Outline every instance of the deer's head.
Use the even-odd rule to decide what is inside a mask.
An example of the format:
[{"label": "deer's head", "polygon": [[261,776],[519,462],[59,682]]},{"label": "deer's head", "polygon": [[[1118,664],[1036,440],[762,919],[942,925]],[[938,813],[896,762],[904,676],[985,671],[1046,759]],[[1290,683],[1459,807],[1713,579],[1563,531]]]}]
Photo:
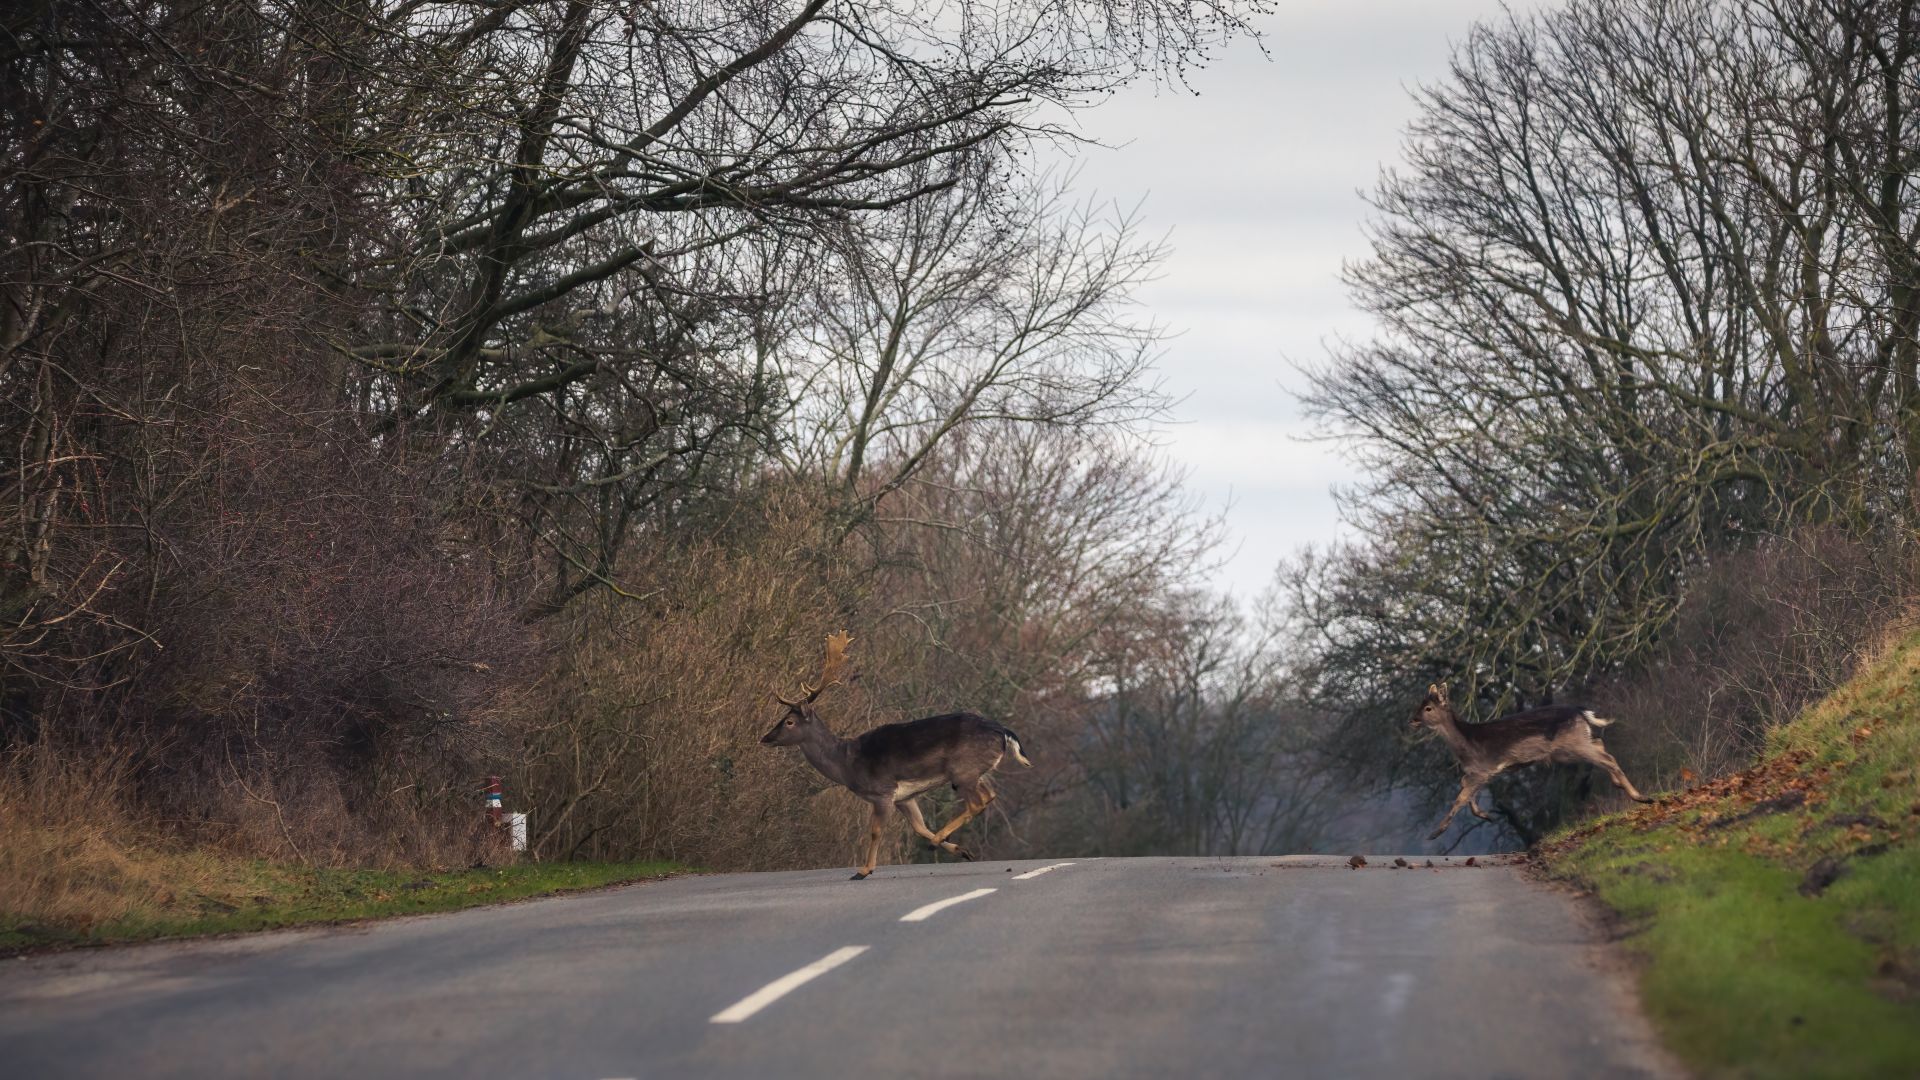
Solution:
[{"label": "deer's head", "polygon": [[1414,712],[1410,720],[1410,726],[1415,729],[1428,728],[1438,728],[1456,719],[1447,698],[1445,687],[1440,684],[1431,684],[1424,699]]},{"label": "deer's head", "polygon": [[793,746],[807,741],[821,722],[812,705],[827,687],[837,684],[846,661],[846,650],[851,640],[851,635],[843,631],[826,637],[826,655],[819,681],[811,686],[803,685],[800,699],[791,700],[779,695],[774,695],[784,709],[782,716],[760,740],[763,744],[778,746]]}]

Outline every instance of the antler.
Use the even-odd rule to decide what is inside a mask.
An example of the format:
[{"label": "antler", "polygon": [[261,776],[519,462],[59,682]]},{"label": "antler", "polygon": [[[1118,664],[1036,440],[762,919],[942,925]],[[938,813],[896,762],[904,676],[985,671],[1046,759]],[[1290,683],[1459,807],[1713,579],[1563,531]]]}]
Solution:
[{"label": "antler", "polygon": [[779,695],[775,696],[782,704],[792,708],[815,701],[826,688],[840,682],[840,674],[846,663],[846,651],[852,636],[843,630],[837,634],[829,634],[826,638],[826,654],[818,684],[810,686],[803,684],[803,697],[799,700],[789,700]]}]

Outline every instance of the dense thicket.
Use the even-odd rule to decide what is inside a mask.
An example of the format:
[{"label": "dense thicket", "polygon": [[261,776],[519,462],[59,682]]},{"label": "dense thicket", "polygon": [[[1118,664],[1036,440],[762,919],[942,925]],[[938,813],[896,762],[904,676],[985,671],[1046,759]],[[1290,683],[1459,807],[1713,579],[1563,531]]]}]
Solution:
[{"label": "dense thicket", "polygon": [[[1392,731],[1421,686],[1446,679],[1485,712],[1583,695],[1649,661],[1685,595],[1731,553],[1809,527],[1882,540],[1912,527],[1920,426],[1920,6],[1899,0],[1734,3],[1721,0],[1575,0],[1564,8],[1479,27],[1457,49],[1448,77],[1421,92],[1403,163],[1379,182],[1372,257],[1350,271],[1354,294],[1382,328],[1315,373],[1312,402],[1333,432],[1352,440],[1371,479],[1347,496],[1355,544],[1291,568],[1286,576],[1315,697],[1342,720],[1331,745],[1361,772],[1392,778],[1405,745]],[[1513,829],[1531,836],[1561,797],[1551,779],[1507,786],[1499,801]]]},{"label": "dense thicket", "polygon": [[108,759],[140,813],[188,835],[312,859],[463,857],[479,777],[505,771],[542,854],[665,855],[725,866],[842,859],[841,809],[793,759],[754,747],[770,694],[805,677],[824,631],[851,628],[863,677],[833,708],[841,727],[970,706],[1015,719],[1045,765],[1006,801],[1009,841],[1101,836],[1110,807],[1087,782],[1093,718],[1147,639],[1176,632],[1210,533],[1137,437],[1165,406],[1147,368],[1159,331],[1131,302],[1159,250],[1019,162],[1063,117],[1138,74],[1178,72],[1261,5],[1202,2],[602,2],[555,0],[41,0],[0,15],[6,149],[0,183],[0,742],[41,753]]}]

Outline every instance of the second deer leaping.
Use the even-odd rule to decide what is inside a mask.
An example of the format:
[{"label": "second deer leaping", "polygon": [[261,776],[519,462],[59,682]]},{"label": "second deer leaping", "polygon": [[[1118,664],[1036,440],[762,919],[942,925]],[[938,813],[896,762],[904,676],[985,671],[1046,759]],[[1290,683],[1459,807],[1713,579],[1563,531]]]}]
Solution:
[{"label": "second deer leaping", "polygon": [[1428,838],[1439,838],[1463,806],[1483,821],[1491,819],[1474,804],[1475,795],[1496,775],[1507,770],[1544,761],[1560,763],[1585,762],[1601,768],[1629,797],[1641,803],[1654,801],[1637,790],[1601,742],[1600,730],[1613,722],[1580,705],[1546,706],[1513,713],[1486,723],[1462,724],[1448,701],[1444,687],[1434,683],[1411,719],[1412,728],[1429,728],[1441,736],[1460,764],[1463,774],[1461,789],[1444,819]]},{"label": "second deer leaping", "polygon": [[[851,636],[844,632],[827,637],[826,658],[818,685],[805,687],[798,701],[776,696],[786,712],[761,740],[762,744],[797,747],[816,770],[873,807],[868,836],[861,842],[860,865],[851,880],[864,880],[875,870],[883,840],[883,831],[895,808],[903,811],[917,834],[936,847],[967,860],[974,856],[947,838],[995,800],[987,778],[1008,753],[1024,767],[1032,764],[1023,754],[1018,736],[1005,726],[972,712],[958,712],[882,725],[853,738],[840,738],[822,721],[812,706],[824,689],[839,682]],[[948,784],[964,799],[964,807],[936,833],[928,827],[917,801],[918,795]]]}]

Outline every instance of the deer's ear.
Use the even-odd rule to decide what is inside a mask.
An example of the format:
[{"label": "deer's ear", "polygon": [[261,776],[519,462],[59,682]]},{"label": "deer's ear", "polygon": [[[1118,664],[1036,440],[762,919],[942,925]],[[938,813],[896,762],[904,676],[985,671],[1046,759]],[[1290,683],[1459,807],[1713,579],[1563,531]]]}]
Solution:
[{"label": "deer's ear", "polygon": [[1447,700],[1445,686],[1437,684],[1430,684],[1428,692],[1429,697],[1438,703],[1445,704]]}]

